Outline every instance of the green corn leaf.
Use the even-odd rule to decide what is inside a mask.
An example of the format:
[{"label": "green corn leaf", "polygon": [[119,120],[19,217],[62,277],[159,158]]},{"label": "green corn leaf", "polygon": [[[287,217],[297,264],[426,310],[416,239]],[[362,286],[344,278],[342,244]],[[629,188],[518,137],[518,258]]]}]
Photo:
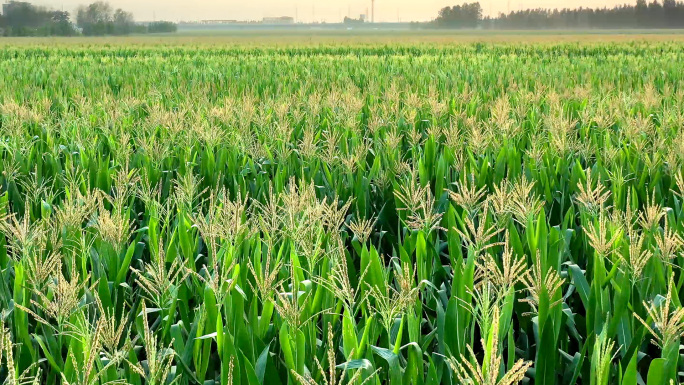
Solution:
[{"label": "green corn leaf", "polygon": [[662,358],[658,358],[653,360],[652,360],[648,370],[646,385],[659,384],[667,384],[667,376],[665,372],[666,360]]}]

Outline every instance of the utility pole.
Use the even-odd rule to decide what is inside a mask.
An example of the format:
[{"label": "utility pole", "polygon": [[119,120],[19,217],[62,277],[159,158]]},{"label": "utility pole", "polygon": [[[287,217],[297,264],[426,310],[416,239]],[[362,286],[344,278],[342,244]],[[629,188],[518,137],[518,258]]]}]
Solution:
[{"label": "utility pole", "polygon": [[375,23],[375,0],[371,0],[372,4],[372,6],[371,13],[372,11],[371,18],[371,23]]}]

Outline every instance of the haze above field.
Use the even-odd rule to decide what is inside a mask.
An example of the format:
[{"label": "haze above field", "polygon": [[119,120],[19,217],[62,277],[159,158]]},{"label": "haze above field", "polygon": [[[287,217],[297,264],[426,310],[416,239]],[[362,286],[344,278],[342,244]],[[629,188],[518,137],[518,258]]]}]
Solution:
[{"label": "haze above field", "polygon": [[[302,22],[339,22],[346,16],[356,17],[370,11],[371,0],[350,0],[341,2],[336,0],[254,0],[246,3],[233,0],[198,0],[194,1],[180,0],[109,0],[111,6],[132,12],[137,20],[146,21],[155,19],[160,20],[186,21],[212,19],[259,20],[264,17],[283,16],[291,16]],[[420,2],[409,0],[376,0],[375,9],[375,19],[379,22],[410,21],[425,21],[433,19],[441,8],[463,3],[459,0],[427,0]],[[578,0],[572,1],[552,0],[484,0],[481,3],[485,16],[522,9],[541,8],[591,7],[596,8],[634,2],[623,0]],[[73,12],[84,1],[80,0],[37,0],[33,3]]]}]

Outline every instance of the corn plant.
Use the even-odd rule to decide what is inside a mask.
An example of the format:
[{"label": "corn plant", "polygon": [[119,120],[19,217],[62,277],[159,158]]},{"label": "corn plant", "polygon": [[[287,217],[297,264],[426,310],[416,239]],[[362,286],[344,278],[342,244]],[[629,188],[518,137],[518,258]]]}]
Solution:
[{"label": "corn plant", "polygon": [[655,385],[682,382],[681,338],[684,334],[684,312],[681,301],[684,258],[684,56],[678,43],[623,42],[504,44],[343,44],[280,46],[72,45],[68,46],[8,45],[0,53],[0,382],[11,384],[300,385],[591,384]]}]

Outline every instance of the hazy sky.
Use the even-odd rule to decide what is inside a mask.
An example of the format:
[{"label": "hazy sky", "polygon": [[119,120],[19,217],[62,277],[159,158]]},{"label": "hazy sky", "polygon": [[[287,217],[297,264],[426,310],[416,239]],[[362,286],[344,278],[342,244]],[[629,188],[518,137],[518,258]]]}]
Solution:
[{"label": "hazy sky", "polygon": [[[195,0],[108,0],[112,6],[132,12],[138,21],[159,20],[163,19],[175,21],[186,20],[219,19],[258,20],[266,16],[292,16],[303,22],[308,22],[313,20],[332,22],[338,21],[349,14],[355,18],[371,7],[371,0]],[[438,10],[444,6],[459,4],[466,0],[376,0],[375,11],[376,21],[392,21],[429,20],[435,17]],[[635,3],[635,0],[485,0],[479,0],[486,15],[524,8],[586,7],[600,7],[626,3]],[[88,3],[95,0],[33,0],[32,2],[71,12],[80,4]]]}]

